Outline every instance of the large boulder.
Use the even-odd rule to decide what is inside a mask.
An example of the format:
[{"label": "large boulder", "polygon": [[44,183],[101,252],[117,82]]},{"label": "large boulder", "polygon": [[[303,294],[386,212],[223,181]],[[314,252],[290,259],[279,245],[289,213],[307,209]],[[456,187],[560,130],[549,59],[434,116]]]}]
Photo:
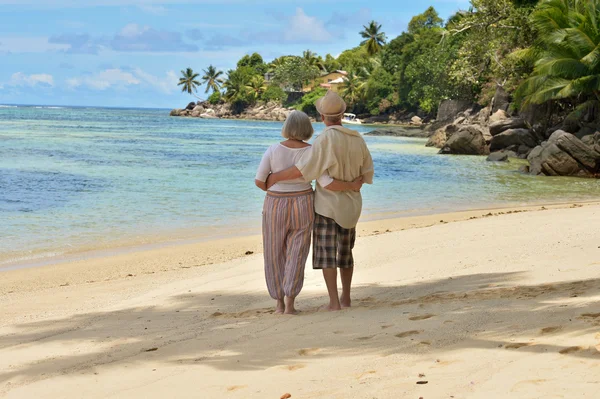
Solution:
[{"label": "large boulder", "polygon": [[464,125],[459,128],[459,130],[450,137],[439,153],[444,154],[480,155],[487,155],[489,152],[482,130],[482,128],[476,125]]},{"label": "large boulder", "polygon": [[438,108],[438,112],[435,120],[439,123],[446,122],[450,122],[454,120],[458,114],[470,108],[472,105],[470,102],[461,100],[443,100],[440,104]]},{"label": "large boulder", "polygon": [[489,115],[488,123],[491,125],[496,123],[510,118],[510,117],[506,111],[502,110],[497,110],[495,113],[490,116]]},{"label": "large boulder", "polygon": [[420,126],[423,122],[422,118],[420,118],[420,117],[415,115],[411,118],[410,123],[414,125]]},{"label": "large boulder", "polygon": [[600,132],[596,132],[593,137],[593,147],[592,145],[593,150],[599,154],[600,154]]},{"label": "large boulder", "polygon": [[499,120],[489,124],[489,128],[491,135],[495,136],[507,130],[514,129],[522,129],[527,127],[525,121],[519,118],[511,118],[509,119],[505,119]]},{"label": "large boulder", "polygon": [[492,137],[490,144],[490,152],[498,151],[509,147],[516,146],[517,148],[522,145],[526,146],[530,148],[534,148],[537,144],[536,140],[528,129],[510,129]]},{"label": "large boulder", "polygon": [[486,161],[493,162],[508,162],[508,160],[509,156],[507,152],[499,151],[501,152],[496,152],[492,153],[487,157]]},{"label": "large boulder", "polygon": [[170,116],[181,116],[181,112],[184,110],[181,109],[174,109],[170,112]]},{"label": "large boulder", "polygon": [[452,135],[458,131],[458,126],[451,124],[442,127],[438,129],[430,136],[426,145],[428,147],[443,148],[447,141]]},{"label": "large boulder", "polygon": [[492,114],[499,110],[509,111],[508,110],[510,103],[510,95],[505,91],[503,87],[497,86],[495,94],[492,100]]},{"label": "large boulder", "polygon": [[[597,175],[600,168],[600,151],[596,151],[596,146],[592,147],[585,144],[574,135],[561,130],[553,133],[549,139],[540,146],[533,149],[527,158],[530,163],[530,174],[540,174],[552,176],[567,176],[590,177]],[[600,134],[596,134],[598,139],[600,142]]]},{"label": "large boulder", "polygon": [[190,102],[186,107],[185,109],[188,110],[192,111],[196,106],[196,103],[194,102]]},{"label": "large boulder", "polygon": [[201,114],[205,112],[205,108],[201,105],[198,105],[194,107],[192,111],[195,112],[199,112],[197,113]]}]

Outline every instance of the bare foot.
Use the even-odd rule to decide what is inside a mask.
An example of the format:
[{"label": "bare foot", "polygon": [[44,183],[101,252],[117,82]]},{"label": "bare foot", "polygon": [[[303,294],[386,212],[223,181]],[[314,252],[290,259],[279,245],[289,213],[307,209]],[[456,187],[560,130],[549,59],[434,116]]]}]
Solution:
[{"label": "bare foot", "polygon": [[351,301],[350,297],[346,298],[343,297],[343,295],[340,299],[340,302],[341,308],[350,308],[351,306]]},{"label": "bare foot", "polygon": [[295,298],[286,296],[284,301],[285,303],[285,309],[284,314],[289,315],[294,315],[298,314],[298,312],[295,308]]},{"label": "bare foot", "polygon": [[277,300],[276,311],[275,309],[275,314],[283,314],[285,309],[285,305],[283,299],[279,300]]}]

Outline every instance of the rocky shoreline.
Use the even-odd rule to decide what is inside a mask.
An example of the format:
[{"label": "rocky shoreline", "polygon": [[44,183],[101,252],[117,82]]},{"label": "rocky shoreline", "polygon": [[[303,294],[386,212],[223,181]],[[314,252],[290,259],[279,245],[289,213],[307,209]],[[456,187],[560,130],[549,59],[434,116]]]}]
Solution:
[{"label": "rocky shoreline", "polygon": [[[483,108],[476,105],[467,106],[448,99],[446,107],[442,104],[436,121],[425,129],[430,134],[427,146],[439,148],[439,154],[454,154],[487,156],[488,161],[502,162],[512,158],[526,159],[530,165],[519,168],[521,172],[535,175],[589,177],[600,177],[600,128],[592,124],[570,124],[566,119],[549,128],[545,127],[548,115],[543,110],[535,109],[520,114],[508,112],[509,108],[508,97],[498,93],[490,106]],[[455,114],[456,108],[467,108]]]},{"label": "rocky shoreline", "polygon": [[255,107],[250,107],[240,112],[235,112],[230,105],[226,103],[216,104],[211,104],[207,102],[197,102],[199,103],[190,102],[185,109],[175,109],[171,111],[170,116],[183,117],[193,117],[205,119],[214,119],[218,118],[227,119],[239,119],[269,121],[285,121],[290,112],[294,110],[293,108],[287,108],[273,102]]}]

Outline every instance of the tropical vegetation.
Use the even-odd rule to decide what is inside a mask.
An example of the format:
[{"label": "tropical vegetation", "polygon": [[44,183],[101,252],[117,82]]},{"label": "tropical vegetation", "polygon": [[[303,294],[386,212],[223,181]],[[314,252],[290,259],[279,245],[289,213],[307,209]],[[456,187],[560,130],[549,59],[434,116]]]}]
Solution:
[{"label": "tropical vegetation", "polygon": [[192,68],[188,68],[181,71],[181,76],[177,85],[181,87],[182,92],[187,92],[188,94],[195,95],[197,89],[202,83],[195,79],[199,78],[199,74],[194,72]]},{"label": "tropical vegetation", "polygon": [[[443,20],[432,6],[411,19],[405,31],[389,40],[381,24],[372,20],[357,30],[357,46],[343,51],[337,56],[329,54],[322,56],[308,49],[299,55],[286,55],[267,62],[257,53],[246,55],[240,59],[235,68],[224,73],[210,65],[204,72],[201,83],[206,85],[206,93],[212,91],[211,102],[229,102],[236,111],[263,101],[284,103],[314,114],[314,101],[326,90],[318,84],[312,84],[316,78],[335,71],[342,71],[343,82],[334,87],[347,101],[349,110],[362,115],[376,115],[400,112],[413,112],[434,116],[441,101],[448,99],[459,99],[488,105],[499,87],[514,97],[513,106],[524,108],[534,105],[550,103],[571,113],[571,118],[594,118],[600,109],[600,0],[471,0],[471,6]],[[179,84],[184,92],[194,94],[199,86],[198,75],[190,67],[183,72]]]}]

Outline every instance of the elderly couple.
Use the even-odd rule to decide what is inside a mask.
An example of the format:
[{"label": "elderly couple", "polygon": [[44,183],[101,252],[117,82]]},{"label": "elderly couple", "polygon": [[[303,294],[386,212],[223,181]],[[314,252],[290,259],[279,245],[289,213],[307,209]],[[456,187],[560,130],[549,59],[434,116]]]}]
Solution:
[{"label": "elderly couple", "polygon": [[[354,263],[352,252],[356,234],[355,228],[361,212],[362,202],[360,191],[363,183],[372,184],[374,170],[371,155],[362,136],[357,132],[342,126],[341,121],[346,108],[345,101],[335,93],[330,91],[316,102],[316,107],[326,127],[311,146],[306,142],[313,135],[313,128],[307,115],[298,111],[291,112],[283,125],[282,136],[287,140],[269,147],[262,158],[255,180],[257,186],[267,192],[263,209],[263,237],[265,274],[269,294],[277,301],[276,313],[296,314],[295,299],[303,287],[305,264],[309,253],[312,233],[313,239],[313,269],[322,269],[329,296],[329,305],[323,306],[325,310],[334,311],[351,306],[350,293]],[[342,286],[342,296],[338,296],[337,267],[340,271]],[[311,181],[316,179],[316,194],[312,188]]]}]

